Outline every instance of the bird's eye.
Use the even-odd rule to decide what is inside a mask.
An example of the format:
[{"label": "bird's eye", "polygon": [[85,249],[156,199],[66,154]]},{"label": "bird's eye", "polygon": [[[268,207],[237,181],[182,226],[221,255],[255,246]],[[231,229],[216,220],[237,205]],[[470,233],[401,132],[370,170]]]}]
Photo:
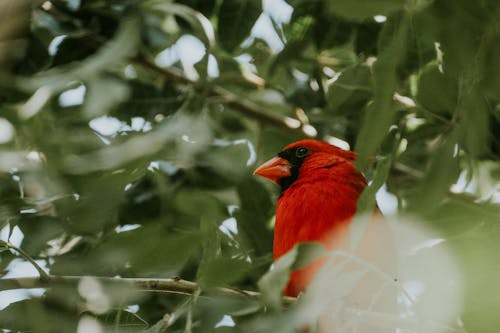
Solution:
[{"label": "bird's eye", "polygon": [[307,148],[303,147],[299,147],[299,149],[298,147],[295,154],[297,158],[304,158],[309,152]]}]

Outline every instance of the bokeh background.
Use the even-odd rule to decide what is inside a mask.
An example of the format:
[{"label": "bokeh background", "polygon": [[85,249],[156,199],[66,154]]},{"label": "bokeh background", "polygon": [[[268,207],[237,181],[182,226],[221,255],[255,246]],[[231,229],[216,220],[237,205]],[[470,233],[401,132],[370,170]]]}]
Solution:
[{"label": "bokeh background", "polygon": [[[409,215],[434,233],[426,247],[444,243],[456,262],[464,286],[463,305],[452,325],[438,327],[440,332],[496,332],[500,324],[500,261],[500,3],[496,0],[335,0],[184,0],[180,1],[94,0],[1,0],[0,5],[0,243],[0,328],[5,331],[62,332],[290,332],[288,310],[268,303],[280,284],[258,283],[272,264],[273,211],[278,189],[252,176],[253,169],[292,141],[309,136],[359,152],[358,165],[370,181],[359,210],[373,206],[375,197],[386,216]],[[28,257],[52,275],[154,278],[180,277],[198,283],[202,291],[228,287],[261,291],[262,299],[136,292],[127,287],[103,285],[90,278],[76,285],[56,284],[34,289],[21,285],[14,289],[1,280],[38,276]],[[414,268],[440,273],[431,256]]]}]

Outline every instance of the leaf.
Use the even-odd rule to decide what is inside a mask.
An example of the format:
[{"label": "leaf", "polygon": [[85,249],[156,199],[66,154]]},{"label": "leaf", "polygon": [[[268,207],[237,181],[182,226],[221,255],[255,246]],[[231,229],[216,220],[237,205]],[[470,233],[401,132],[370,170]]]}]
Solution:
[{"label": "leaf", "polygon": [[261,291],[264,302],[274,309],[280,309],[282,302],[283,292],[289,279],[290,273],[294,270],[302,268],[306,266],[319,257],[324,253],[324,249],[322,245],[318,243],[300,243],[292,248],[292,249],[276,261],[273,268],[258,281],[259,290]]},{"label": "leaf", "polygon": [[379,38],[379,44],[380,54],[378,59],[373,66],[374,90],[374,98],[372,107],[367,110],[360,130],[357,137],[356,144],[356,149],[359,153],[357,163],[358,168],[363,170],[367,163],[368,158],[374,154],[386,135],[391,124],[396,110],[392,102],[393,94],[397,88],[396,69],[404,55],[410,20],[408,16],[404,14],[396,18],[391,18],[386,24]]},{"label": "leaf", "polygon": [[114,79],[101,77],[92,79],[87,86],[88,91],[83,110],[84,115],[89,119],[97,117],[108,113],[115,106],[129,97],[130,90],[127,85],[121,81]]},{"label": "leaf", "polygon": [[0,322],[1,328],[16,331],[74,332],[76,331],[77,315],[66,309],[61,309],[45,303],[40,298],[34,298],[11,303],[4,309],[0,310]]},{"label": "leaf", "polygon": [[199,248],[202,237],[198,231],[173,232],[159,224],[154,224],[112,235],[93,249],[88,250],[86,254],[80,256],[79,262],[73,262],[71,254],[60,258],[51,270],[56,274],[77,275],[103,275],[110,276],[128,274],[139,276],[171,277],[178,275],[186,263],[196,252]]},{"label": "leaf", "polygon": [[71,63],[64,66],[58,66],[44,72],[39,72],[38,75],[29,79],[25,77],[17,79],[17,84],[20,90],[27,91],[32,91],[44,86],[49,93],[63,91],[71,83],[76,80],[89,80],[95,77],[99,73],[114,67],[121,62],[128,59],[136,54],[139,46],[140,38],[139,20],[132,18],[125,18],[120,25],[113,39],[109,41],[97,51],[87,58],[81,63]]},{"label": "leaf", "polygon": [[224,0],[221,5],[219,11],[219,18],[217,28],[220,43],[225,50],[232,51],[243,42],[243,40],[249,37],[251,29],[254,25],[261,12],[261,6],[260,1],[248,0]]},{"label": "leaf", "polygon": [[374,209],[375,205],[375,195],[377,191],[381,188],[387,179],[392,165],[392,157],[385,157],[378,161],[374,176],[372,181],[370,185],[366,187],[358,201],[357,214],[362,214],[370,212]]},{"label": "leaf", "polygon": [[222,286],[228,286],[237,282],[242,279],[251,268],[250,263],[244,260],[228,258],[218,257],[204,263],[200,268],[198,275],[198,281],[201,287],[204,289]]},{"label": "leaf", "polygon": [[211,23],[203,14],[196,10],[190,7],[177,3],[168,3],[156,1],[151,2],[153,3],[147,3],[146,6],[150,6],[151,8],[182,17],[184,19],[189,23],[195,32],[198,37],[203,41],[208,49],[211,49],[215,43],[215,34]]},{"label": "leaf", "polygon": [[484,61],[483,68],[481,87],[484,87],[486,93],[492,97],[499,99],[500,97],[500,36],[496,33],[495,37],[485,50],[485,57]]},{"label": "leaf", "polygon": [[134,18],[123,18],[114,38],[98,50],[99,51],[92,55],[75,70],[75,75],[82,77],[91,78],[98,72],[110,68],[120,62],[136,55],[140,42],[140,30],[139,21]]},{"label": "leaf", "polygon": [[389,15],[393,12],[404,8],[407,0],[375,0],[369,1],[355,0],[351,1],[347,0],[336,0],[334,1],[326,1],[327,7],[330,12],[353,21],[360,21],[372,18],[377,15]]},{"label": "leaf", "polygon": [[268,193],[262,185],[252,178],[246,178],[238,185],[237,189],[241,204],[240,208],[235,215],[238,223],[238,228],[241,239],[242,238],[247,249],[252,249],[258,255],[262,255],[268,253],[272,247],[272,233],[265,227],[272,215],[272,208],[271,199]]},{"label": "leaf", "polygon": [[458,100],[458,82],[445,73],[440,72],[437,65],[430,65],[420,75],[418,83],[417,101],[424,107],[433,112],[440,114],[451,115],[456,107]]},{"label": "leaf", "polygon": [[457,180],[459,173],[459,163],[457,154],[455,152],[458,147],[454,136],[452,132],[449,136],[442,138],[437,148],[433,153],[432,159],[429,164],[423,180],[422,180],[412,196],[413,209],[423,212],[428,212],[433,210],[445,197],[451,185]]},{"label": "leaf", "polygon": [[37,255],[48,247],[47,242],[56,238],[64,233],[64,222],[57,218],[46,216],[39,216],[28,219],[23,219],[18,226],[20,227],[24,235],[22,246],[24,251]]},{"label": "leaf", "polygon": [[197,190],[189,190],[180,190],[175,197],[175,205],[179,212],[190,216],[201,217],[209,221],[213,221],[222,215],[221,212],[221,206],[218,200],[210,193]]},{"label": "leaf", "polygon": [[147,327],[148,324],[140,316],[135,313],[122,309],[114,309],[104,314],[95,316],[88,312],[84,312],[80,315],[90,315],[98,319],[102,323],[111,327],[120,328],[120,332],[131,332],[129,331],[137,332],[139,329]]},{"label": "leaf", "polygon": [[483,156],[488,153],[489,149],[488,145],[492,137],[489,131],[489,110],[490,108],[485,99],[483,91],[478,87],[474,87],[463,97],[458,108],[457,113],[460,118],[459,127],[459,132],[461,146],[471,154],[471,156]]},{"label": "leaf", "polygon": [[341,73],[339,78],[332,82],[328,89],[327,97],[328,107],[328,111],[333,112],[338,111],[338,108],[351,99],[365,99],[371,95],[371,75],[369,67],[365,65],[360,65],[348,68]]}]

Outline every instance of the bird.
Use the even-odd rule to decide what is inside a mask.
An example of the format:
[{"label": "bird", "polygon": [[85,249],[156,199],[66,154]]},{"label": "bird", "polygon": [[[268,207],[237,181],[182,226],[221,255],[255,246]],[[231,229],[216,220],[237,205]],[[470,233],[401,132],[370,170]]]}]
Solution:
[{"label": "bird", "polygon": [[[299,243],[308,242],[318,242],[328,250],[342,249],[348,251],[350,243],[351,224],[356,213],[358,200],[368,184],[366,178],[355,166],[356,153],[319,140],[305,139],[287,145],[274,157],[261,165],[255,170],[253,174],[266,178],[279,186],[281,192],[277,201],[274,229],[273,252],[274,260],[278,260]],[[393,245],[394,241],[377,208],[361,236],[360,246],[352,253],[390,276],[396,275],[396,261]],[[319,260],[292,272],[284,291],[284,295],[296,297],[306,290],[325,263],[325,260]],[[356,287],[349,299],[351,303],[361,308],[370,309],[374,308],[374,296],[386,281],[376,271],[359,282],[365,285]],[[391,307],[396,302],[391,297]]]}]

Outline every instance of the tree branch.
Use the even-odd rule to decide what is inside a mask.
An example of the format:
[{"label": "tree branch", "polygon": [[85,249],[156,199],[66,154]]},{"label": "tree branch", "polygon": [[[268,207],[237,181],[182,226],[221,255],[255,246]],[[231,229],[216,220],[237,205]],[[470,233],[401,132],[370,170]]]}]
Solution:
[{"label": "tree branch", "polygon": [[[243,114],[260,122],[271,125],[303,137],[312,137],[316,136],[304,130],[304,125],[299,119],[272,114],[251,101],[233,93],[220,86],[214,85],[209,88],[209,96],[219,98],[223,104],[227,105],[234,110]],[[160,75],[169,81],[176,84],[193,86],[197,83],[187,78],[173,68],[163,68],[158,66],[141,55],[134,58],[133,62]]]},{"label": "tree branch", "polygon": [[7,249],[12,249],[19,253],[22,257],[31,263],[38,272],[40,276],[39,280],[46,280],[50,279],[50,276],[43,269],[30,255],[20,248],[15,246],[9,242],[4,241],[0,239],[0,245],[4,246]]},{"label": "tree branch", "polygon": [[[197,292],[200,288],[197,283],[177,278],[166,278],[162,279],[148,278],[124,278],[106,277],[90,276],[103,284],[124,284],[142,291],[157,292],[165,292],[170,293],[192,295]],[[44,288],[59,284],[77,285],[84,276],[59,276],[47,275],[47,278],[33,277],[28,277],[0,279],[0,291],[12,289],[27,288]],[[222,287],[218,287],[208,291],[204,291],[201,295],[214,295],[236,297],[246,297],[252,299],[260,299],[261,295],[259,292]],[[296,298],[290,297],[283,297],[283,304],[290,305],[296,303]]]}]

